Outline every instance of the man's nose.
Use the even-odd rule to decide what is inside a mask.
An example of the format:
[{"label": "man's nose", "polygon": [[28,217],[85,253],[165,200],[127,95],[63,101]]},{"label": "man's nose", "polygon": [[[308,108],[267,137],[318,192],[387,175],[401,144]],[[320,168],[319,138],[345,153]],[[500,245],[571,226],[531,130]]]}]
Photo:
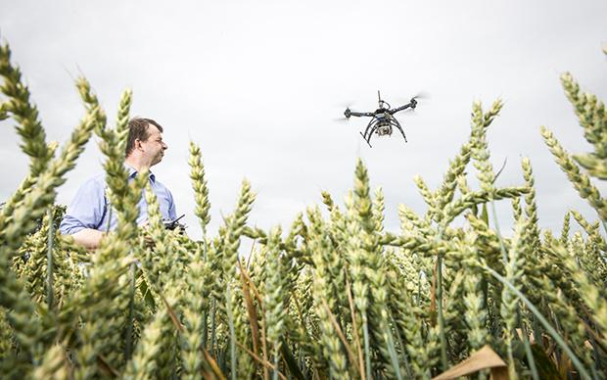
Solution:
[{"label": "man's nose", "polygon": [[162,148],[163,150],[167,150],[168,149],[168,145],[164,142],[162,142]]}]

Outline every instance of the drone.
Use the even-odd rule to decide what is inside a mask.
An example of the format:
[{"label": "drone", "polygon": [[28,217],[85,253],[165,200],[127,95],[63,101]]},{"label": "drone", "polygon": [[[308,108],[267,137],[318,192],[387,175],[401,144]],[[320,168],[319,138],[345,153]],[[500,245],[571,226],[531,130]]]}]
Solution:
[{"label": "drone", "polygon": [[179,221],[184,217],[185,217],[185,213],[179,217],[178,218],[173,220],[169,219],[163,219],[163,224],[166,230],[176,230],[182,234],[184,233],[187,226]]},{"label": "drone", "polygon": [[351,111],[349,107],[343,113],[348,120],[351,116],[360,117],[372,117],[366,128],[364,134],[361,131],[360,134],[371,148],[370,140],[374,132],[379,136],[391,135],[393,131],[393,127],[396,127],[401,133],[406,143],[408,141],[401,125],[393,115],[408,108],[415,109],[417,105],[417,96],[412,98],[408,104],[395,108],[391,108],[390,104],[381,99],[380,91],[378,91],[379,108],[372,112],[359,112]]}]

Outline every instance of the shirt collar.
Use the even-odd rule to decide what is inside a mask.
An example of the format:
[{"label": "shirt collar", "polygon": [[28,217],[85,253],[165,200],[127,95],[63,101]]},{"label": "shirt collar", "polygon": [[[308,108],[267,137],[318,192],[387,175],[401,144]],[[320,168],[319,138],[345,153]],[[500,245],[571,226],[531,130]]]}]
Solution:
[{"label": "shirt collar", "polygon": [[[128,169],[129,175],[129,179],[134,179],[138,172],[133,168],[127,164],[126,167]],[[149,173],[149,177],[152,183],[156,182],[155,181],[155,176],[150,170]]]}]

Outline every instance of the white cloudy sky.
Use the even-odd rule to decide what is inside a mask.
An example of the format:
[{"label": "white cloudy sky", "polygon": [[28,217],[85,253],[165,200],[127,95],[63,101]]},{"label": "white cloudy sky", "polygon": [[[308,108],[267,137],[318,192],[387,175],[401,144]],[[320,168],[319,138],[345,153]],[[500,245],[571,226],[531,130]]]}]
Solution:
[{"label": "white cloudy sky", "polygon": [[[0,34],[13,47],[13,61],[20,65],[40,112],[49,140],[65,141],[84,112],[72,82],[81,72],[90,80],[112,120],[121,92],[128,86],[134,90],[133,114],[153,118],[164,126],[169,153],[155,170],[159,179],[170,187],[178,203],[178,214],[185,213],[191,236],[199,236],[188,174],[188,140],[200,144],[209,179],[214,232],[222,215],[232,211],[242,178],[249,178],[258,196],[249,221],[263,228],[290,223],[298,211],[320,201],[320,190],[328,190],[340,201],[352,184],[356,157],[361,156],[369,167],[373,186],[383,186],[387,199],[387,228],[398,230],[397,205],[404,202],[421,213],[425,208],[412,179],[418,173],[435,189],[449,163],[469,134],[471,103],[480,99],[487,108],[499,96],[505,101],[505,108],[488,133],[495,168],[507,158],[507,166],[498,181],[500,187],[521,184],[520,156],[530,156],[535,170],[541,226],[558,230],[567,209],[575,208],[596,219],[554,163],[538,132],[541,125],[550,127],[570,152],[589,150],[561,88],[558,75],[570,70],[587,91],[607,99],[607,60],[600,47],[607,41],[607,2],[603,1],[312,1],[196,1],[186,2],[146,1],[0,1],[0,6]],[[399,135],[375,140],[371,150],[358,133],[365,128],[364,120],[335,122],[350,101],[355,109],[370,110],[376,106],[376,90],[394,106],[422,90],[432,97],[421,101],[415,115],[400,115],[410,143],[405,144]],[[26,174],[28,160],[19,150],[12,122],[3,122],[0,131],[0,199],[6,199]],[[82,180],[101,170],[102,156],[93,140],[59,194],[59,202],[68,203]],[[500,220],[506,228],[511,224],[508,205],[500,207]]]}]

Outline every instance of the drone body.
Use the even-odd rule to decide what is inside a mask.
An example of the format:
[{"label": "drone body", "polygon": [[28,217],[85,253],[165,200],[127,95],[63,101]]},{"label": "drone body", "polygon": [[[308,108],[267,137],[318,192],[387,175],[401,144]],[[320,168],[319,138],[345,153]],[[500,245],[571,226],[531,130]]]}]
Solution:
[{"label": "drone body", "polygon": [[372,117],[366,128],[364,133],[361,132],[362,137],[369,145],[371,148],[370,140],[374,132],[379,136],[391,135],[394,128],[397,128],[401,133],[406,143],[407,141],[406,136],[401,125],[394,115],[396,113],[409,108],[411,109],[415,109],[417,105],[416,96],[412,98],[409,103],[403,106],[392,109],[390,105],[382,99],[379,91],[378,90],[379,108],[372,112],[359,112],[351,111],[349,107],[344,112],[345,117],[349,119],[351,116],[360,117]]}]

